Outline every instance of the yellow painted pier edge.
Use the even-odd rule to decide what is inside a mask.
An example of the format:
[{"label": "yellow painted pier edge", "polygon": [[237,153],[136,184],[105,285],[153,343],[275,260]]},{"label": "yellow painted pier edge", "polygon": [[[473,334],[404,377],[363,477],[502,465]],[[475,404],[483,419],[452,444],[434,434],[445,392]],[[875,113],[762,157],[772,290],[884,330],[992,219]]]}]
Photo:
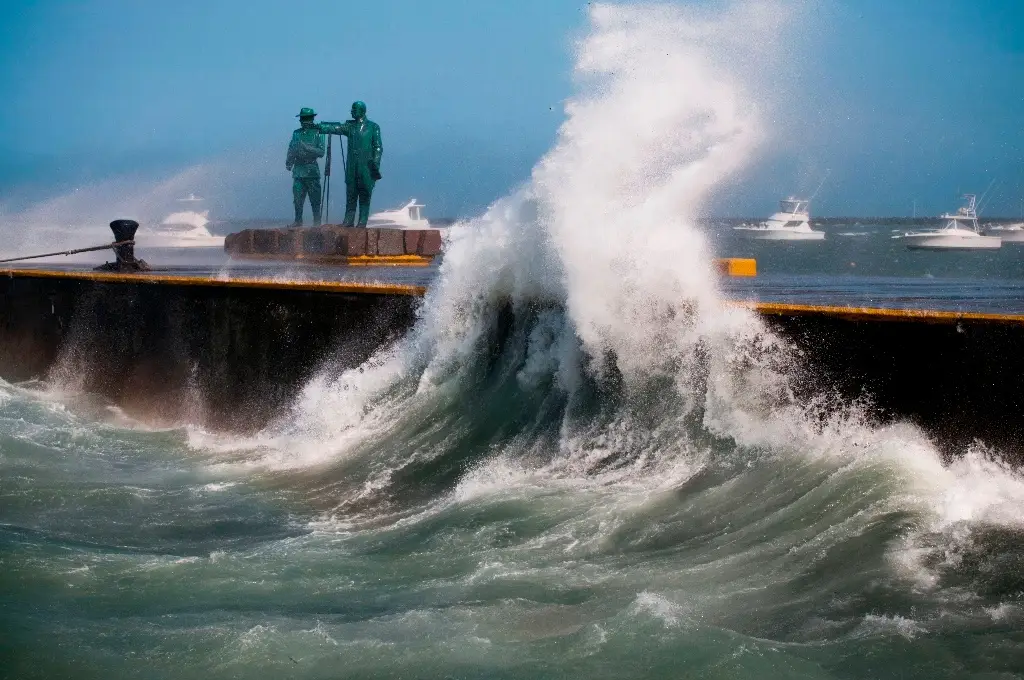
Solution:
[{"label": "yellow painted pier edge", "polygon": [[729,301],[730,306],[746,308],[765,316],[827,316],[855,321],[907,321],[938,324],[954,324],[961,321],[1018,325],[1024,325],[1024,314],[1006,314],[946,311],[941,310],[905,309],[813,305],[746,301]]},{"label": "yellow painted pier edge", "polygon": [[166,275],[149,272],[136,273],[80,272],[33,269],[0,269],[0,275],[12,278],[41,278],[75,280],[105,283],[123,283],[178,286],[208,286],[215,287],[309,291],[314,292],[423,296],[426,292],[426,286],[398,284],[328,281],[284,281],[272,279],[246,278],[223,279],[205,276],[183,275]]},{"label": "yellow painted pier edge", "polygon": [[[364,267],[425,267],[432,263],[434,257],[417,255],[399,255],[391,256],[373,255],[351,256],[321,256],[302,254],[297,254],[287,257],[275,254],[244,253],[246,254],[231,254],[236,259],[267,261],[300,261],[312,264]],[[715,260],[715,268],[722,275],[736,277],[755,277],[757,273],[756,260],[751,258],[724,258]]]},{"label": "yellow painted pier edge", "polygon": [[244,253],[246,254],[232,254],[231,257],[235,259],[269,261],[299,261],[314,264],[341,266],[370,267],[425,267],[430,265],[434,258],[431,256],[411,255],[319,256],[315,255],[299,254],[287,257],[275,254]]}]

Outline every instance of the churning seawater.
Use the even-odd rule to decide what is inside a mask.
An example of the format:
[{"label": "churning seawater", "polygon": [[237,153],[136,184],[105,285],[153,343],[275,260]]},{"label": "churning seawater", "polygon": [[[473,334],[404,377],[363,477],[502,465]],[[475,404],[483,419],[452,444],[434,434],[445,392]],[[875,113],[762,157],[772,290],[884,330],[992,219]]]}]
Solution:
[{"label": "churning seawater", "polygon": [[909,425],[872,426],[851,403],[797,403],[789,388],[790,351],[749,313],[723,305],[705,236],[686,218],[751,154],[762,134],[752,88],[773,65],[772,40],[788,22],[786,7],[758,1],[711,10],[596,6],[578,54],[579,93],[569,103],[559,139],[521,190],[452,232],[443,264],[410,334],[355,371],[324,366],[290,411],[252,437],[233,437],[188,426],[154,430],[54,381],[0,387],[0,675],[21,678],[563,678],[700,677],[705,678],[1020,677],[1024,668],[1024,477],[979,446],[946,465],[922,433]]}]

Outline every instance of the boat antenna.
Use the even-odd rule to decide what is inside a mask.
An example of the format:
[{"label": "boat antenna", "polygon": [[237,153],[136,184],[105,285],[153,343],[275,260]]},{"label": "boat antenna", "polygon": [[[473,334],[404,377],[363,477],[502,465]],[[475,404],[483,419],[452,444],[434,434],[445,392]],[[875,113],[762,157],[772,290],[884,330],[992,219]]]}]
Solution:
[{"label": "boat antenna", "polygon": [[978,200],[978,205],[975,213],[981,213],[986,205],[986,199],[989,195],[989,192],[993,189],[993,185],[996,184],[996,178],[993,178],[988,186],[985,191]]},{"label": "boat antenna", "polygon": [[821,181],[818,186],[808,200],[809,204],[817,196],[830,174],[830,169],[827,169]]}]

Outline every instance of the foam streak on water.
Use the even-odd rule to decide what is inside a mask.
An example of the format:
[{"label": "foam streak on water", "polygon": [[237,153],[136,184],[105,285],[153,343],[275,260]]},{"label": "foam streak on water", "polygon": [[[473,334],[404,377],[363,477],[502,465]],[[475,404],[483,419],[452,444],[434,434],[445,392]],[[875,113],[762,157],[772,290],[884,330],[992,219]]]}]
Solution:
[{"label": "foam streak on water", "polygon": [[705,9],[595,5],[577,56],[578,93],[570,100],[556,146],[538,163],[529,182],[479,218],[453,228],[439,279],[426,296],[414,331],[355,371],[324,369],[282,419],[245,441],[193,429],[152,431],[81,397],[51,394],[44,385],[3,386],[0,410],[0,591],[2,597],[0,655],[15,677],[608,677],[833,678],[844,677],[1017,677],[1024,665],[1020,625],[1024,619],[1024,479],[979,446],[948,467],[912,425],[872,426],[852,404],[797,402],[789,390],[793,356],[752,315],[724,308],[708,259],[713,255],[692,217],[757,152],[771,101],[759,88],[783,68],[776,36],[793,37],[798,8],[779,2],[736,2]]}]

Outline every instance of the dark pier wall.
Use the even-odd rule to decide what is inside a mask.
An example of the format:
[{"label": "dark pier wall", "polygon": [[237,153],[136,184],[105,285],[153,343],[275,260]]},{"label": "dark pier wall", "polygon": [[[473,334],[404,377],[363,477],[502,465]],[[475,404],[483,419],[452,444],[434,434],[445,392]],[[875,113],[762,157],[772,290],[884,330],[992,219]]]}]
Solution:
[{"label": "dark pier wall", "polygon": [[836,389],[846,400],[863,398],[880,421],[909,420],[921,426],[944,452],[953,456],[978,439],[1018,462],[1024,462],[1024,316],[906,312],[887,310],[845,310],[803,308],[795,305],[759,305],[769,325],[801,350],[802,362],[799,384],[804,395],[820,393],[822,389]]},{"label": "dark pier wall", "polygon": [[215,280],[89,274],[23,273],[0,276],[0,376],[11,381],[41,378],[108,397],[132,414],[158,422],[195,421],[214,428],[244,431],[258,428],[287,405],[325,360],[341,368],[359,365],[382,345],[402,335],[413,324],[421,290],[410,287],[366,287],[337,284],[314,286],[220,282]]},{"label": "dark pier wall", "polygon": [[[413,325],[423,289],[405,286],[225,281],[199,278],[12,270],[0,273],[0,377],[13,381],[41,378],[78,390],[105,395],[132,414],[156,422],[193,422],[219,429],[246,431],[261,427],[287,407],[316,371],[327,364],[340,369],[360,365],[379,347],[400,337]],[[867,398],[879,420],[908,419],[921,425],[947,452],[961,451],[976,438],[1024,461],[1024,317],[802,307],[798,305],[748,304],[802,352],[798,383],[806,397],[831,388],[847,399]]]}]

